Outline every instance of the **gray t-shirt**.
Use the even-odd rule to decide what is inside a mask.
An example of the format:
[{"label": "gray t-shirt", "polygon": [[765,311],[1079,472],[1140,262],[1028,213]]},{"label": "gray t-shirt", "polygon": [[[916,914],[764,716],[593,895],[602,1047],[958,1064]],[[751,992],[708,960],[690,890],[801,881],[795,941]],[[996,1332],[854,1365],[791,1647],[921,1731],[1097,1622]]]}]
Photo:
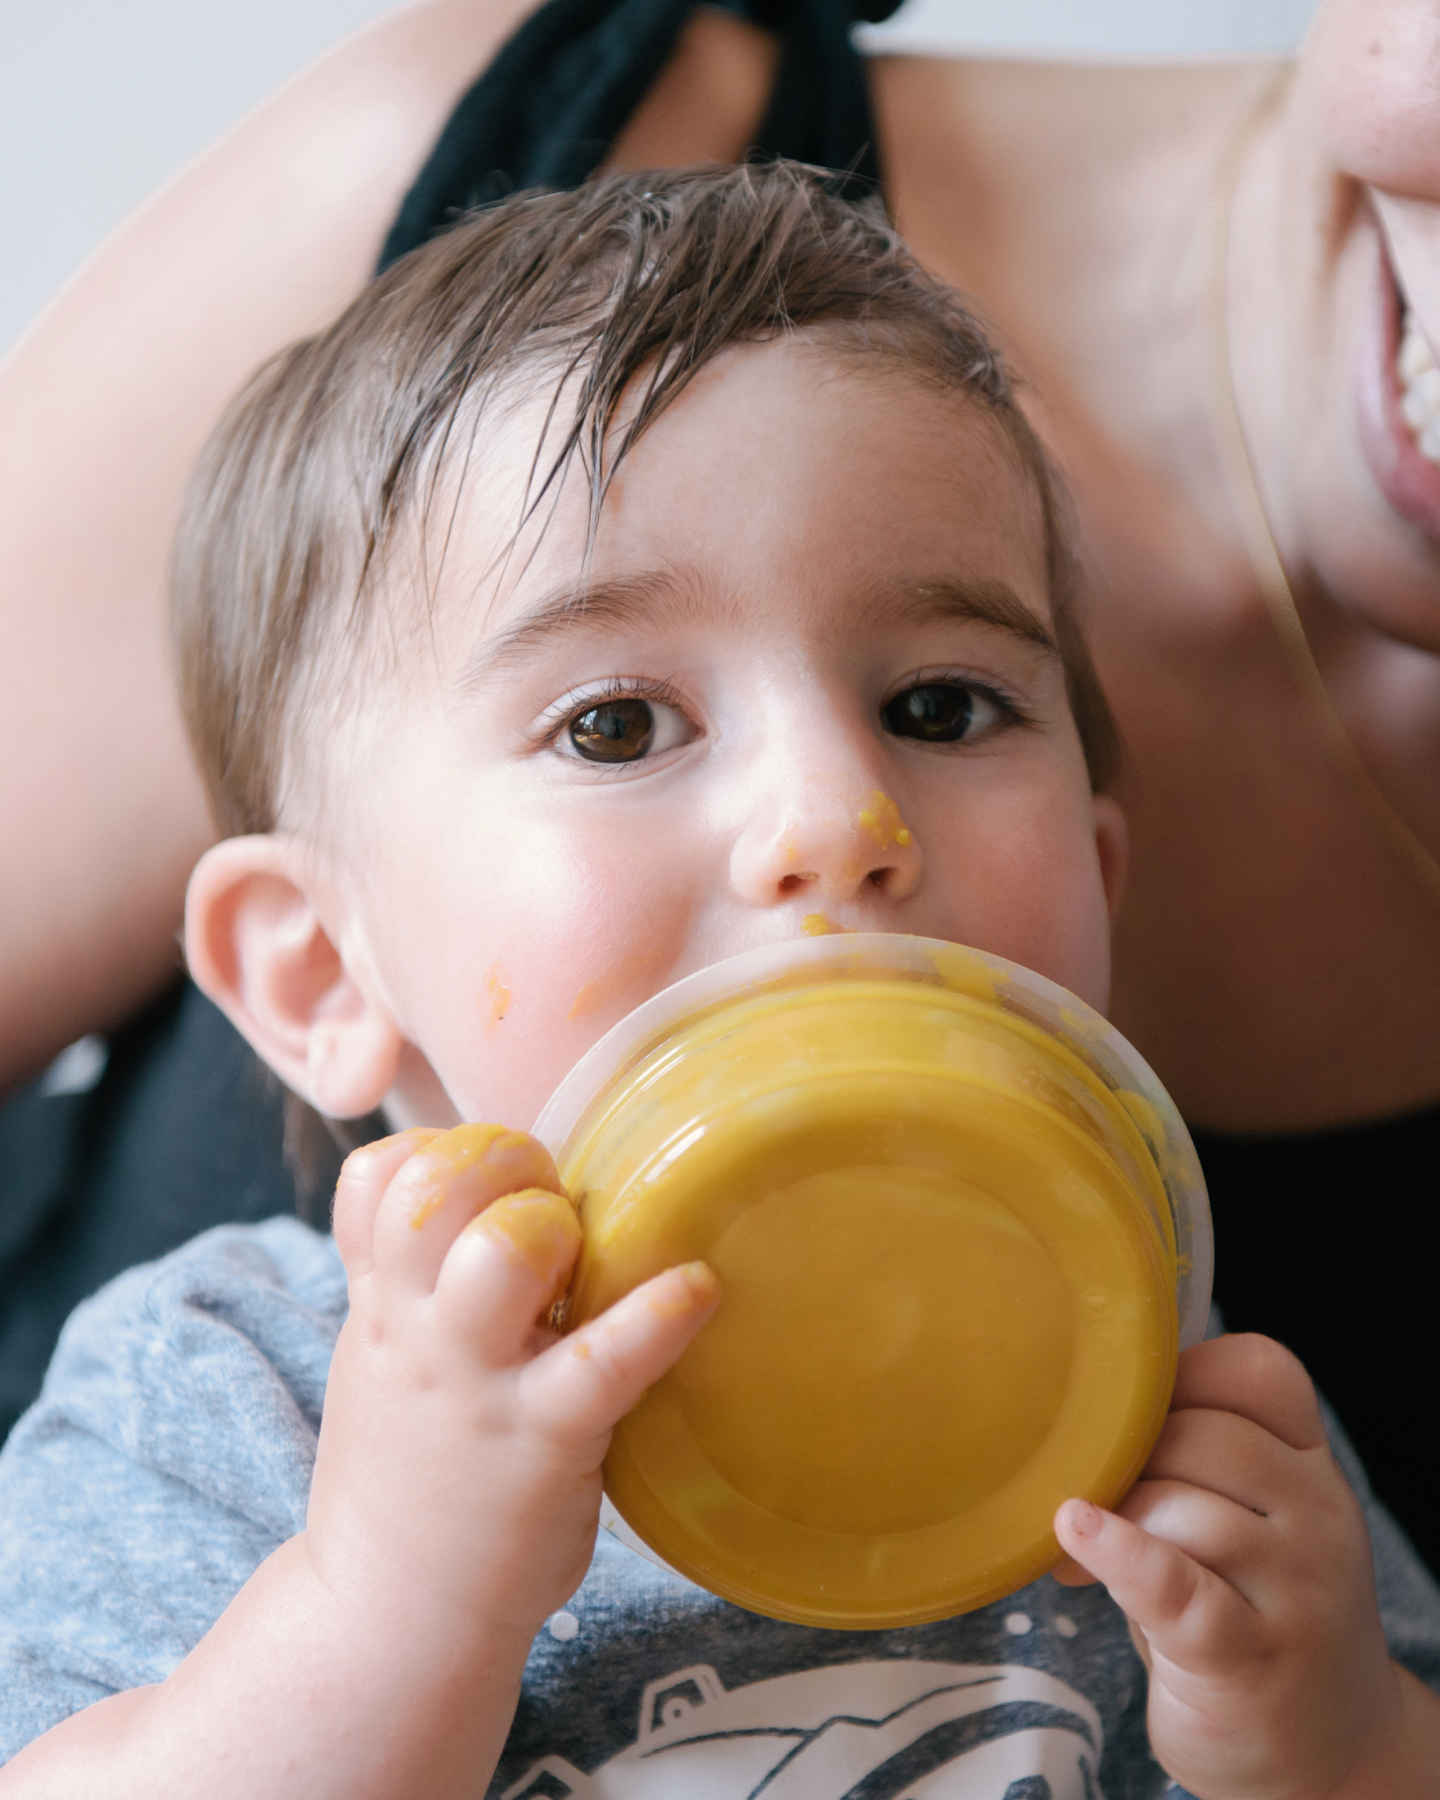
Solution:
[{"label": "gray t-shirt", "polygon": [[[487,1793],[499,1800],[737,1800],[763,1792],[767,1800],[1096,1800],[1142,1800],[1171,1786],[1149,1754],[1144,1725],[1145,1679],[1120,1615],[1099,1588],[1065,1589],[1046,1578],[1004,1601],[954,1620],[892,1632],[829,1632],[781,1624],[743,1611],[658,1568],[602,1533],[584,1585],[536,1638],[504,1757]],[[76,1312],[63,1335],[39,1402],[15,1429],[0,1461],[0,1761],[68,1714],[108,1694],[163,1679],[205,1632],[262,1559],[302,1527],[330,1357],[346,1308],[344,1276],[332,1242],[290,1219],[253,1227],[221,1227],[157,1264],[129,1272]],[[1366,1506],[1391,1651],[1432,1686],[1440,1686],[1440,1595],[1339,1441],[1337,1448]]]}]

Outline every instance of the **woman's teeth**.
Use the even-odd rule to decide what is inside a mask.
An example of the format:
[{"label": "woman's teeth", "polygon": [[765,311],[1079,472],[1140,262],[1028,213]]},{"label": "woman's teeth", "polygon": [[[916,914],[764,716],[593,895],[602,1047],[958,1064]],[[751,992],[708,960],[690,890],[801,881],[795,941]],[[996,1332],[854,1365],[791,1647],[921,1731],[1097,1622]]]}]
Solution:
[{"label": "woman's teeth", "polygon": [[1433,463],[1440,465],[1440,372],[1429,344],[1406,308],[1402,338],[1397,358],[1397,369],[1401,391],[1401,410],[1423,455]]}]

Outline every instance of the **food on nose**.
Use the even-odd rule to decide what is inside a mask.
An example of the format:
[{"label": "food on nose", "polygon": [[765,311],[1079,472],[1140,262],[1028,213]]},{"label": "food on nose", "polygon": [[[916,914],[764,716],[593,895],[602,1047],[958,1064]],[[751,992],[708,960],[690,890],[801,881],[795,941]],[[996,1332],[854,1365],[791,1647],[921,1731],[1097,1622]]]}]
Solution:
[{"label": "food on nose", "polygon": [[1164,1419],[1177,1356],[1178,1242],[1146,1108],[1129,1106],[1066,1041],[1003,1009],[992,978],[965,974],[973,953],[935,944],[935,982],[900,979],[863,967],[864,947],[898,940],[834,938],[835,962],[776,990],[750,988],[683,1019],[625,1067],[581,1117],[559,1158],[568,1187],[579,1195],[585,1239],[568,1309],[571,1324],[586,1321],[661,1268],[703,1259],[721,1279],[720,1312],[617,1430],[606,1469],[607,1494],[625,1519],[665,1560],[726,1598],[810,1625],[879,1626],[948,1616],[1014,1591],[1057,1559],[1051,1523],[1060,1500],[1078,1494],[1112,1506],[1139,1472]]},{"label": "food on nose", "polygon": [[893,846],[908,847],[912,841],[912,833],[905,824],[895,803],[880,790],[874,790],[867,801],[860,808],[857,821],[859,828],[872,837],[878,849],[885,850]]},{"label": "food on nose", "polygon": [[805,916],[802,922],[802,931],[808,936],[815,937],[828,935],[840,929],[822,912],[815,912]]},{"label": "food on nose", "polygon": [[1430,345],[1408,307],[1396,363],[1401,393],[1401,411],[1422,453],[1430,461],[1440,466],[1440,372]]}]

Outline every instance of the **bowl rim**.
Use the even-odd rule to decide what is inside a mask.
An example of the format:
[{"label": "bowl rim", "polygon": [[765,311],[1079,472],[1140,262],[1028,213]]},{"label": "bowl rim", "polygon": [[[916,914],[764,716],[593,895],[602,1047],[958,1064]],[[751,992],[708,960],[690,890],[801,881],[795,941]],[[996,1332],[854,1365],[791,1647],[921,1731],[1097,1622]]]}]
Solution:
[{"label": "bowl rim", "polygon": [[609,1029],[575,1064],[546,1102],[531,1131],[560,1162],[569,1139],[601,1093],[688,1019],[727,1000],[806,979],[844,973],[860,978],[899,976],[967,994],[1040,1027],[1085,1063],[1112,1092],[1137,1096],[1144,1108],[1127,1107],[1154,1160],[1170,1210],[1176,1245],[1176,1297],[1181,1351],[1203,1340],[1208,1328],[1213,1277],[1213,1232],[1205,1182],[1193,1141],[1173,1101],[1145,1060],[1109,1021],[1077,996],[1043,976],[996,954],[938,939],[890,933],[851,933],[780,941],[738,953],[692,973],[656,993]]}]

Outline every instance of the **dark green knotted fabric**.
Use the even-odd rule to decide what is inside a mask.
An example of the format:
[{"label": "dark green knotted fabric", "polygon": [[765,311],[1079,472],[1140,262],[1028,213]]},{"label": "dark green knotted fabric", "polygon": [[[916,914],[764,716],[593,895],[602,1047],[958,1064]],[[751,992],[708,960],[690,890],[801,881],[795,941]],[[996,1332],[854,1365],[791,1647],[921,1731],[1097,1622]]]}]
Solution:
[{"label": "dark green knotted fabric", "polygon": [[[692,10],[691,0],[550,0],[514,34],[458,104],[402,206],[382,251],[381,269],[444,228],[463,212],[525,187],[576,187],[595,171],[666,63]],[[754,150],[831,169],[862,188],[877,186],[880,174],[862,62],[850,41],[850,28],[859,17],[884,18],[894,7],[883,0],[863,11],[849,0],[786,0],[745,9],[745,14],[781,37],[782,56],[774,92]]]}]

